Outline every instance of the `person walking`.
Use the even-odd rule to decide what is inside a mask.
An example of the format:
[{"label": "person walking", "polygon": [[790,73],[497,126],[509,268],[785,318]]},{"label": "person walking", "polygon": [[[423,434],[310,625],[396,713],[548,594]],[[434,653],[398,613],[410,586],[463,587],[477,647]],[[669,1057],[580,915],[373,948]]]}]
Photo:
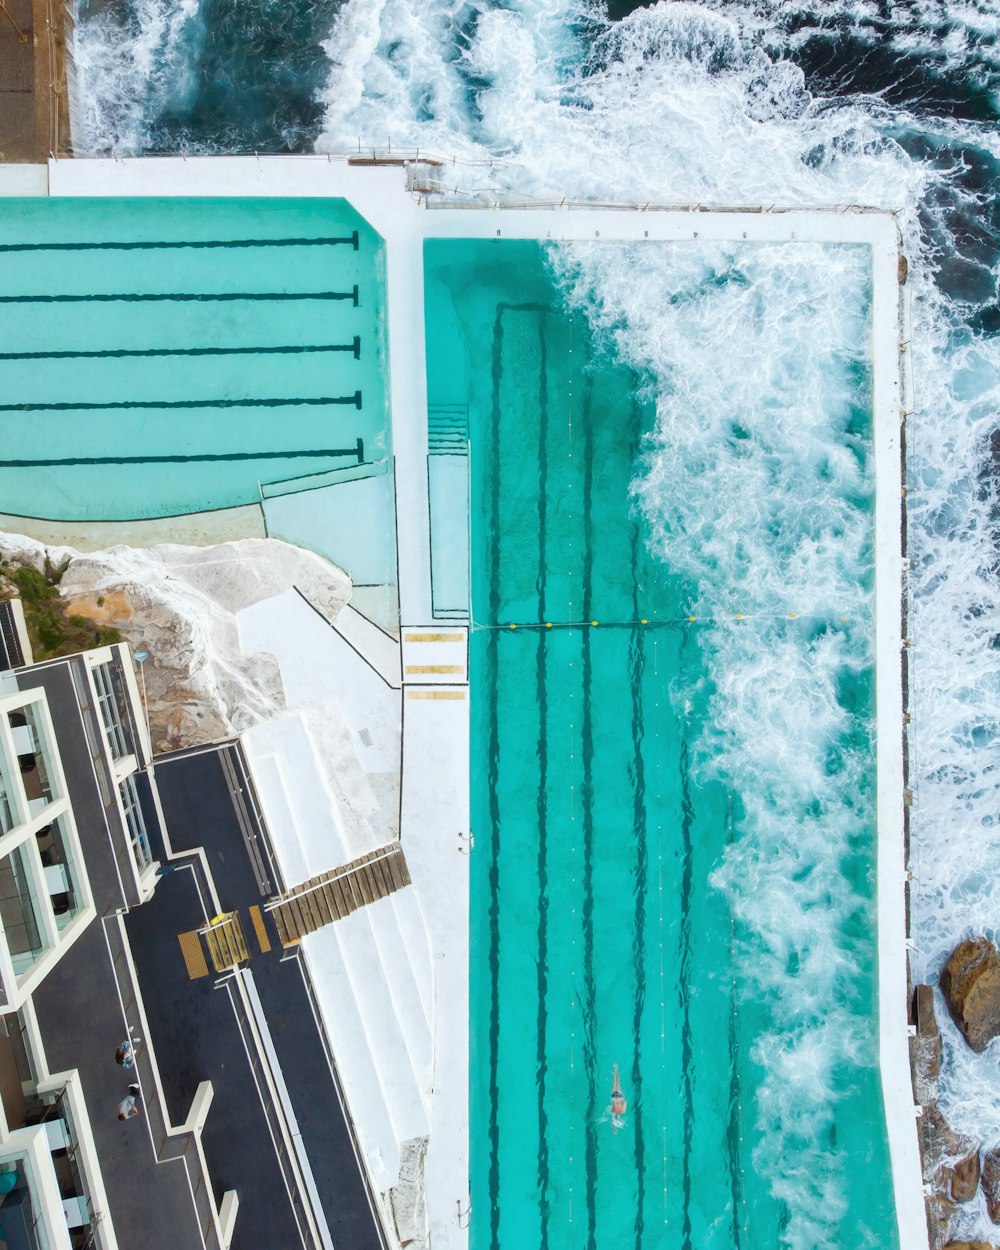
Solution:
[{"label": "person walking", "polygon": [[131,1039],[126,1038],[122,1044],[118,1046],[115,1056],[117,1064],[127,1070],[134,1066],[135,1054]]},{"label": "person walking", "polygon": [[120,1102],[118,1110],[118,1119],[123,1121],[138,1115],[137,1101],[141,1093],[139,1085],[134,1084],[129,1086],[129,1091],[127,1096]]}]

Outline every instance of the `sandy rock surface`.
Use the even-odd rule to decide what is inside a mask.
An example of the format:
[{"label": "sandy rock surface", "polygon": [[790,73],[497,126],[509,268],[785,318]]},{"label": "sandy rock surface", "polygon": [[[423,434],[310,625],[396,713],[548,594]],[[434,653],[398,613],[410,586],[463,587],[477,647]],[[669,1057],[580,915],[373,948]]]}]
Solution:
[{"label": "sandy rock surface", "polygon": [[980,1053],[1000,1032],[1000,952],[986,937],[962,941],[951,954],[941,976],[941,987],[952,1018],[972,1049]]},{"label": "sandy rock surface", "polygon": [[120,546],[85,555],[68,548],[46,548],[32,539],[6,534],[0,536],[0,548],[7,557],[41,568],[47,552],[52,563],[71,559],[59,588],[72,613],[117,629],[132,648],[149,652],[143,671],[153,747],[158,752],[213,742],[280,715],[286,708],[279,669],[274,657],[267,652],[244,653],[235,616],[242,609],[295,587],[326,620],[332,621],[350,596],[350,582],[345,573],[312,553],[272,539],[245,539],[204,548],[164,545],[143,549]]}]

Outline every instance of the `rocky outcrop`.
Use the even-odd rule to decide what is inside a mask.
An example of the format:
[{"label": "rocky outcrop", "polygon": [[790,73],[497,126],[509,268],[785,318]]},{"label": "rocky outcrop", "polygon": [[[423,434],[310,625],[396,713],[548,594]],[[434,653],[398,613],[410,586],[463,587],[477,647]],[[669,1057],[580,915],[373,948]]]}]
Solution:
[{"label": "rocky outcrop", "polygon": [[999,1250],[992,1242],[978,1241],[950,1241],[944,1246],[943,1250]]},{"label": "rocky outcrop", "polygon": [[910,1038],[910,1054],[914,1093],[917,1104],[923,1105],[934,1100],[936,1083],[941,1070],[942,1040],[934,1009],[934,991],[932,985],[919,984],[914,987],[912,1002],[912,1019],[916,1029],[915,1035]]},{"label": "rocky outcrop", "polygon": [[995,1146],[984,1153],[981,1175],[981,1186],[988,1215],[993,1224],[1000,1224],[1000,1146]]},{"label": "rocky outcrop", "polygon": [[979,1144],[972,1138],[956,1132],[949,1124],[935,1101],[925,1105],[917,1124],[925,1180],[929,1181],[931,1190],[927,1198],[927,1214],[931,1250],[940,1250],[948,1241],[952,1219],[957,1205],[971,1201],[976,1195],[980,1174]]},{"label": "rocky outcrop", "polygon": [[951,1015],[968,1044],[974,1051],[981,1052],[1000,1032],[1000,952],[986,937],[962,941],[952,953],[941,975],[941,987]]},{"label": "rocky outcrop", "polygon": [[980,1183],[980,1157],[978,1147],[970,1152],[947,1170],[950,1196],[953,1202],[960,1204],[971,1202],[975,1197]]},{"label": "rocky outcrop", "polygon": [[118,630],[125,641],[150,653],[142,671],[153,746],[159,752],[219,740],[285,713],[285,702],[278,662],[267,652],[243,652],[236,612],[284,593],[299,591],[320,614],[332,622],[350,594],[350,580],[339,569],[309,552],[272,539],[246,539],[201,549],[171,545],[140,549],[121,546],[85,555],[68,548],[48,548],[23,536],[0,535],[0,552],[18,562],[42,567],[47,553],[52,561],[71,560],[60,582],[60,592],[74,615]]}]

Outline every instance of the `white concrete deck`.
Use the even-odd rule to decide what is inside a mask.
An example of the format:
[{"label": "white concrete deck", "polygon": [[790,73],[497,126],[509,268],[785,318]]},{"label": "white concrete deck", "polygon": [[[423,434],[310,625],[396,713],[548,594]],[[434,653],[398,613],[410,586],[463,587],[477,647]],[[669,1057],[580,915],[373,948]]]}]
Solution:
[{"label": "white concrete deck", "polygon": [[[880,1057],[900,1242],[908,1250],[928,1246],[907,1047],[903,815],[901,635],[900,341],[896,224],[888,215],[856,211],[643,211],[636,208],[428,209],[406,191],[402,168],[358,168],[325,157],[219,158],[51,162],[46,173],[49,194],[67,196],[345,196],[386,240],[388,333],[391,363],[390,396],[394,442],[400,618],[405,634],[446,628],[432,619],[428,514],[426,391],[424,361],[422,244],[426,238],[457,237],[637,241],[649,239],[853,242],[872,247],[874,281],[874,414],[876,454],[876,598]],[[328,1024],[357,1011],[359,1018],[335,1044],[340,1065],[367,1035],[373,1071],[350,1079],[351,1107],[362,1136],[376,1145],[412,1128],[419,1119],[418,1101],[429,1106],[430,1143],[426,1173],[428,1206],[434,1249],[464,1250],[468,1239],[457,1213],[466,1209],[468,1144],[468,862],[463,835],[468,833],[468,697],[459,674],[406,674],[421,646],[403,642],[403,764],[400,833],[429,936],[434,968],[431,1019],[434,1042],[431,1091],[426,1101],[414,1066],[414,1094],[389,1087],[410,1081],[378,1070],[378,1045],[370,1027],[368,984],[321,957],[315,938],[307,949]],[[0,194],[44,193],[42,173],[0,168]],[[313,862],[301,826],[284,854]],[[285,774],[276,750],[261,752],[262,766]],[[392,1159],[383,1157],[382,1182],[393,1174]],[[433,676],[438,686],[409,683],[416,676]],[[355,1000],[343,998],[349,981]],[[323,942],[342,942],[335,932]]]}]

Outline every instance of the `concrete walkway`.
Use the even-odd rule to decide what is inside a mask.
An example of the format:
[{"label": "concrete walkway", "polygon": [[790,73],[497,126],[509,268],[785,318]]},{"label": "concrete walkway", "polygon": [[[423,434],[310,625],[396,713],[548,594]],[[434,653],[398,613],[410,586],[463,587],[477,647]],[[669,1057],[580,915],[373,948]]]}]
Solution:
[{"label": "concrete walkway", "polygon": [[0,10],[0,162],[15,163],[43,162],[52,154],[66,154],[69,149],[68,95],[65,86],[64,23],[64,0],[3,0]]}]

